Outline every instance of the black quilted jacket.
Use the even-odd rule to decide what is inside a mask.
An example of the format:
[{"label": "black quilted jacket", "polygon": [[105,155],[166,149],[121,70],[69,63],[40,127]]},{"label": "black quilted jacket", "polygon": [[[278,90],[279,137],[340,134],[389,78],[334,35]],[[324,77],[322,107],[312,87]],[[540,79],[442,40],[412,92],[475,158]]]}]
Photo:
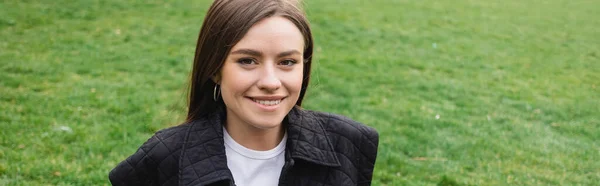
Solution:
[{"label": "black quilted jacket", "polygon": [[[285,152],[285,163],[280,176],[279,185],[308,185],[312,186],[325,185],[370,185],[376,157],[378,144],[378,133],[372,128],[366,126],[342,116],[293,108],[284,121],[288,137]],[[222,127],[225,116],[224,109],[211,114],[204,119],[159,131],[140,147],[137,152],[119,164],[108,174],[112,185],[216,185],[235,185],[232,175],[227,166]]]}]

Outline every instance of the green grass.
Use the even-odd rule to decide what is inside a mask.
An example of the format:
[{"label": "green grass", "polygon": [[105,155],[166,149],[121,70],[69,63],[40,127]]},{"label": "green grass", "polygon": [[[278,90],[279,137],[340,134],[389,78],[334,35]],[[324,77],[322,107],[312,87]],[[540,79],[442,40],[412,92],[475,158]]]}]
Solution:
[{"label": "green grass", "polygon": [[[600,183],[600,29],[600,2],[560,0],[453,1],[361,0],[315,0],[305,2],[317,44],[312,83],[305,101],[306,108],[342,114],[376,128],[380,133],[380,144],[373,185],[594,185]],[[155,131],[181,122],[185,113],[185,92],[197,35],[209,1],[107,1],[91,0],[23,1],[9,0],[0,2],[0,138],[0,185],[106,185],[108,171],[129,155]]]}]

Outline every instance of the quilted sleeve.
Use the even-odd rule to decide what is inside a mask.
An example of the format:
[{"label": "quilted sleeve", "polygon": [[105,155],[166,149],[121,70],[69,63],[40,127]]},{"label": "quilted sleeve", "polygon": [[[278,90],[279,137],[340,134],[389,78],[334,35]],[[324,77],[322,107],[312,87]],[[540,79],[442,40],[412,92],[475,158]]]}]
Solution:
[{"label": "quilted sleeve", "polygon": [[125,160],[121,162],[109,173],[109,177],[111,184],[116,186],[123,185],[155,185],[158,179],[157,175],[157,171],[158,166],[155,160],[153,160],[153,155],[148,153],[153,151],[161,142],[161,141],[156,134],[149,139],[132,155]]},{"label": "quilted sleeve", "polygon": [[376,129],[341,115],[329,114],[329,121],[324,125],[330,133],[335,145],[334,148],[339,154],[344,154],[340,157],[343,171],[347,173],[352,178],[352,182],[361,186],[371,185],[374,170],[378,151],[379,135]]},{"label": "quilted sleeve", "polygon": [[378,148],[379,136],[378,132],[373,128],[366,126],[362,126],[364,140],[362,140],[359,144],[360,151],[365,152],[364,156],[365,162],[360,166],[362,166],[359,171],[361,175],[359,180],[358,185],[369,185],[371,184],[373,172],[376,160]]}]

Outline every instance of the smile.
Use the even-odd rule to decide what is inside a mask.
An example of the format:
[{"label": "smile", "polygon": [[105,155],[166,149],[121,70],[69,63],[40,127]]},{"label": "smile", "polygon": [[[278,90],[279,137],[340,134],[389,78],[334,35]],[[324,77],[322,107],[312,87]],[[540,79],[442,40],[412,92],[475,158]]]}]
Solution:
[{"label": "smile", "polygon": [[255,102],[263,105],[268,106],[279,105],[277,104],[281,103],[282,99],[276,100],[263,100],[251,99]]}]

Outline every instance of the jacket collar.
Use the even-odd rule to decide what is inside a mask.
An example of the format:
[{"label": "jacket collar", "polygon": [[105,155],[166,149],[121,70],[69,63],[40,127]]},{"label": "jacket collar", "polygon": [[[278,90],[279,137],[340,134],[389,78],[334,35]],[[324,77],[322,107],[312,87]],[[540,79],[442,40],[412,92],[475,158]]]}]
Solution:
[{"label": "jacket collar", "polygon": [[222,124],[225,120],[224,109],[217,109],[217,112],[208,115],[202,119],[192,121],[186,135],[179,160],[179,185],[198,185],[203,186],[224,181],[229,183],[229,185],[233,185],[233,177],[226,164],[226,157],[224,144]]},{"label": "jacket collar", "polygon": [[[206,185],[221,181],[227,182],[233,186],[233,177],[227,166],[223,136],[223,131],[222,127],[226,117],[225,108],[221,108],[201,120],[193,121],[187,131],[181,154],[179,160],[179,168],[180,172],[179,185]],[[294,106],[284,120],[284,126],[288,135],[285,152],[293,159],[299,159],[323,166],[338,167],[340,164],[326,131],[321,124],[323,118],[315,117],[313,112],[303,110],[301,107]],[[287,155],[285,160],[288,161]]]},{"label": "jacket collar", "polygon": [[297,159],[301,159],[319,165],[335,167],[340,166],[340,164],[326,131],[322,125],[322,121],[321,120],[326,118],[316,117],[314,112],[304,110],[296,105],[288,114],[285,120],[287,123],[288,141],[286,145],[286,151],[289,151],[292,158]]}]

